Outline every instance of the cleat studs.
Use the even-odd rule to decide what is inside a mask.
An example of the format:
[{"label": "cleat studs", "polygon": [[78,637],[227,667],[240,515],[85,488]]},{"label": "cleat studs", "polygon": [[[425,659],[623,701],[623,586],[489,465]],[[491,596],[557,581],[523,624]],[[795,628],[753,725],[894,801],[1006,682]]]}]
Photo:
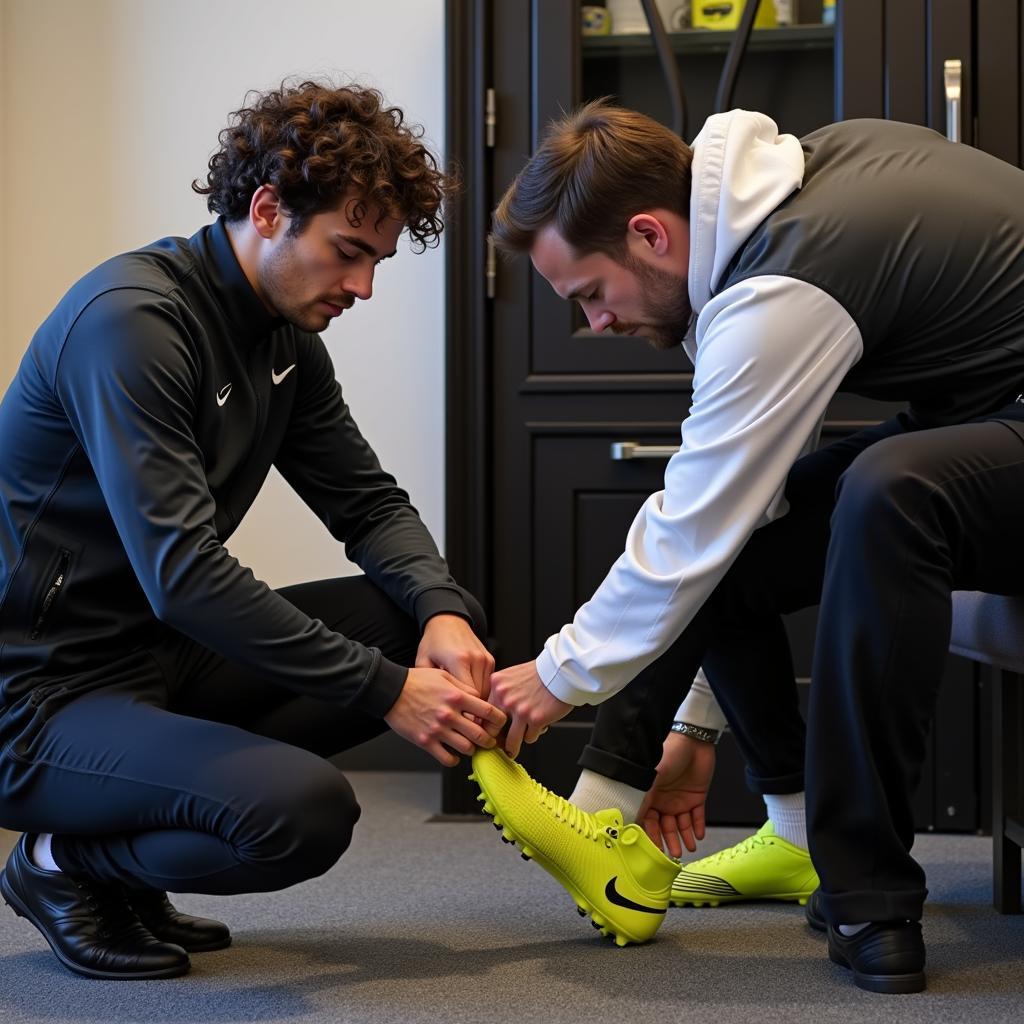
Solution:
[{"label": "cleat studs", "polygon": [[808,901],[807,897],[803,897],[798,900],[798,905],[802,906],[806,906]]},{"label": "cleat studs", "polygon": [[629,940],[625,937],[620,935],[616,935],[614,937],[616,946],[620,948],[626,946]]},{"label": "cleat studs", "polygon": [[585,909],[581,907],[577,906],[576,909],[577,914],[582,917],[586,917],[587,913]]},{"label": "cleat studs", "polygon": [[471,772],[467,777],[469,781],[476,781],[476,777],[474,773]]},{"label": "cleat studs", "polygon": [[596,920],[592,920],[591,923],[592,927],[596,930],[600,931],[602,927],[598,924]]},{"label": "cleat studs", "polygon": [[530,856],[524,852],[523,851],[520,855],[523,860],[526,861],[532,860]]},{"label": "cleat studs", "polygon": [[481,792],[475,798],[477,802],[484,802],[486,799],[486,795]]},{"label": "cleat studs", "polygon": [[492,815],[494,814],[494,809],[492,805],[488,802],[484,802],[483,811],[485,814]]},{"label": "cleat studs", "polygon": [[514,845],[514,842],[503,835],[500,836],[502,843],[507,844]]}]

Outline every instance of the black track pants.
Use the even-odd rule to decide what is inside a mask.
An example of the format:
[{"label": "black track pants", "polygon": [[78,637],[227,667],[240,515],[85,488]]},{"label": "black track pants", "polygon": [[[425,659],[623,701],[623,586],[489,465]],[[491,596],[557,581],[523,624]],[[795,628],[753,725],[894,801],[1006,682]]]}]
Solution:
[{"label": "black track pants", "polygon": [[[7,788],[0,824],[16,830],[54,833],[54,858],[66,870],[102,880],[175,891],[221,894],[277,890],[325,872],[348,847],[360,810],[346,778],[326,758],[386,731],[385,721],[252,678],[214,653],[169,630],[163,642],[135,658],[133,673],[116,666],[117,683],[77,698],[54,713],[31,744],[30,762],[0,768],[17,775],[17,785]],[[286,587],[280,593],[305,612],[352,639],[380,648],[389,659],[411,666],[420,637],[416,624],[363,576]],[[477,604],[465,595],[477,624],[484,621]]]},{"label": "black track pants", "polygon": [[804,789],[805,746],[789,649],[780,615],[820,603],[806,752],[809,838],[822,887],[823,909],[832,920],[848,922],[919,917],[926,892],[922,870],[908,854],[913,838],[911,798],[918,781],[949,641],[952,590],[973,588],[1004,594],[1024,592],[1024,545],[1020,541],[1024,494],[1024,440],[1013,428],[997,420],[919,431],[903,415],[813,453],[796,463],[787,484],[788,515],[756,531],[718,588],[669,651],[602,707],[581,765],[640,788],[649,787],[671,719],[698,666],[702,664],[745,756],[750,787],[758,793],[787,793]]}]

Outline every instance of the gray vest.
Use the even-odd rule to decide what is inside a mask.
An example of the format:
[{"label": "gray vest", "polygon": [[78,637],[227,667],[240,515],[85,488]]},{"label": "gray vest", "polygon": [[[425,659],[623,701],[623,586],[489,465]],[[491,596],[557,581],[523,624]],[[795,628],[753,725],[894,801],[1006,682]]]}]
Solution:
[{"label": "gray vest", "polygon": [[838,300],[860,327],[865,354],[844,381],[843,389],[874,398],[907,402],[923,426],[939,426],[984,417],[1024,419],[1024,405],[1013,401],[1024,388],[1024,171],[973,148],[950,143],[930,129],[882,120],[853,120],[825,127],[801,139],[806,161],[804,186],[779,206],[753,231],[724,274],[718,290],[759,275],[785,275],[812,283]]}]

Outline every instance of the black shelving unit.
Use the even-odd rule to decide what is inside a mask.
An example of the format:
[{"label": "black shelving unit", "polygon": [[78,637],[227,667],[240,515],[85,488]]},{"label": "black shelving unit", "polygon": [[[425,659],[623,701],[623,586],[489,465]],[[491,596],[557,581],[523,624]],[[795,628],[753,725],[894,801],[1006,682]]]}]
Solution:
[{"label": "black shelving unit", "polygon": [[[748,53],[787,52],[806,50],[832,50],[834,45],[834,27],[830,25],[810,24],[752,30],[748,46]],[[586,36],[582,38],[582,52],[585,60],[608,58],[652,57],[655,52],[650,36],[645,34],[624,35]],[[700,29],[668,33],[672,51],[678,55],[695,54],[723,54],[728,50],[734,35],[733,31]]]}]

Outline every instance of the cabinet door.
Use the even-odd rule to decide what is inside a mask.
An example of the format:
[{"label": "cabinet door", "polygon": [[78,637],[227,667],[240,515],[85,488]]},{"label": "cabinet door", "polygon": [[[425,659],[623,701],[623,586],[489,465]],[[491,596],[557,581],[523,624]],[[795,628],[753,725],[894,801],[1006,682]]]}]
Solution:
[{"label": "cabinet door", "polygon": [[[531,272],[530,365],[535,374],[648,372],[655,373],[665,371],[664,361],[641,339],[616,339],[596,335],[589,330],[577,307],[560,299],[535,271]],[[590,61],[582,46],[580,4],[575,0],[554,0],[533,5],[531,23],[532,49],[536,57],[533,86],[530,152],[536,149],[548,124],[583,101],[614,92],[598,81],[596,95],[588,94],[582,87],[584,65]],[[642,98],[634,97],[633,108],[649,112]],[[653,49],[646,55],[648,64],[653,63]]]},{"label": "cabinet door", "polygon": [[1016,166],[1024,166],[1022,149],[1022,111],[1020,94],[1022,29],[1020,0],[977,0],[975,24],[975,59],[976,79],[974,145]]},{"label": "cabinet door", "polygon": [[[544,497],[534,505],[531,611],[531,658],[549,635],[557,631],[591,595],[622,550],[623,537],[644,500],[661,487],[664,459],[620,460],[613,457],[612,446],[625,440],[650,445],[678,445],[679,424],[636,421],[617,423],[538,423],[531,426],[533,492]],[[524,749],[521,759],[531,773],[548,787],[568,797],[579,773],[575,763],[588,739],[596,708],[585,705],[554,726],[544,742]]]},{"label": "cabinet door", "polygon": [[[1020,116],[1019,81],[1020,14],[1018,0],[840,0],[836,33],[836,120],[873,116],[928,126],[947,136],[954,128],[960,141],[980,147],[1012,163],[1019,163]],[[960,62],[960,96],[952,124],[946,89],[945,62]]]},{"label": "cabinet door", "polygon": [[[959,139],[1020,167],[1022,163],[1022,112],[1020,90],[1022,23],[1019,0],[840,0],[836,31],[836,119],[878,117],[925,125],[947,136],[954,128]],[[946,100],[945,62],[960,62],[960,99],[954,112]]]},{"label": "cabinet door", "polygon": [[[581,102],[603,96],[670,124],[670,101],[650,34],[619,33],[613,20],[610,35],[581,36],[581,4],[576,0],[545,0],[532,6],[532,51],[536,60],[533,78],[531,152],[549,122]],[[800,136],[834,120],[833,85],[833,28],[820,23],[820,5],[796,5],[816,19],[800,25],[753,30],[731,105],[758,110],[773,116],[783,130]],[[578,310],[560,300],[537,274],[531,275],[531,370],[540,374],[664,372],[663,360],[640,339],[611,339],[591,334]],[[721,69],[734,33],[704,29],[685,29],[668,34],[686,95],[688,118],[684,137],[690,142],[713,110]]]}]

